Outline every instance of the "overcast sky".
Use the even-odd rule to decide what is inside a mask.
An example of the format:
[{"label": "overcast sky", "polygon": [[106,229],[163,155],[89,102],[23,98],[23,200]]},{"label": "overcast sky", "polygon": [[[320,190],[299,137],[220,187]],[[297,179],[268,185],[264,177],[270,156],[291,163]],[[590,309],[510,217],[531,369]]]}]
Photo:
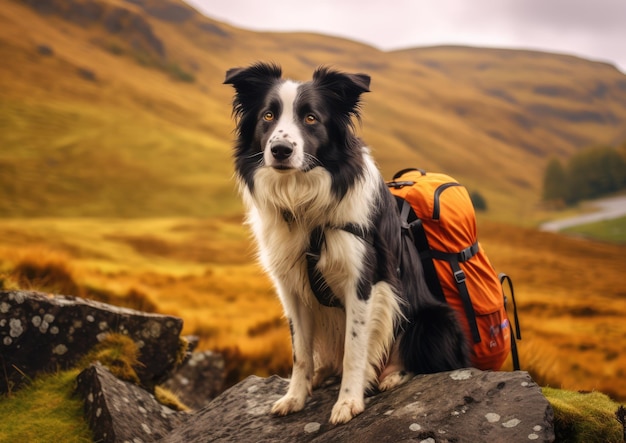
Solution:
[{"label": "overcast sky", "polygon": [[275,0],[185,0],[210,17],[244,29],[287,31],[309,31],[348,38],[366,43],[384,50],[445,44],[511,48],[527,48],[576,55],[593,60],[610,62],[626,73],[626,0],[365,0],[317,0],[313,1]]}]

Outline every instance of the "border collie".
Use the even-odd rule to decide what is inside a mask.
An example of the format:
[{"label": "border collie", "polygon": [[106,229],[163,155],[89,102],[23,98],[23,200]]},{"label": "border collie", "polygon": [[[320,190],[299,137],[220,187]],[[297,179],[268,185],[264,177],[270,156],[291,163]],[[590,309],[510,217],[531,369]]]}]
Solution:
[{"label": "border collie", "polygon": [[345,423],[364,410],[364,396],[367,389],[388,390],[408,380],[413,374],[438,372],[469,366],[467,345],[454,313],[448,306],[435,300],[427,289],[420,262],[407,236],[401,234],[401,222],[397,206],[368,150],[355,135],[354,120],[360,120],[360,95],[369,91],[370,76],[363,74],[347,74],[322,66],[314,72],[312,81],[303,83],[282,79],[281,67],[272,64],[258,63],[246,68],[229,69],[224,83],[234,86],[233,113],[236,121],[235,168],[249,223],[258,244],[260,261],[273,281],[291,329],[293,356],[293,367],[288,392],[273,405],[272,414],[283,415],[302,410],[311,391],[330,376],[341,376],[340,392],[330,415],[330,423]]}]

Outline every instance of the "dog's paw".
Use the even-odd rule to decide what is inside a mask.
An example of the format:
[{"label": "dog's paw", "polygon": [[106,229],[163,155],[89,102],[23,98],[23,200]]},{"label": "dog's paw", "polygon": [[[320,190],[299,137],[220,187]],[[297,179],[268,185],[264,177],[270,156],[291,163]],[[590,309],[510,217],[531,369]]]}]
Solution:
[{"label": "dog's paw", "polygon": [[302,410],[304,406],[306,398],[299,398],[288,394],[284,396],[278,400],[274,403],[271,409],[271,413],[276,415],[283,416],[295,412]]},{"label": "dog's paw", "polygon": [[354,417],[364,411],[364,401],[361,399],[347,399],[343,400],[338,400],[333,407],[330,419],[330,423],[335,424],[339,424],[346,423]]},{"label": "dog's paw", "polygon": [[412,373],[402,370],[404,371],[396,371],[391,373],[387,375],[380,381],[379,386],[379,391],[385,391],[390,390],[408,381],[413,375]]}]

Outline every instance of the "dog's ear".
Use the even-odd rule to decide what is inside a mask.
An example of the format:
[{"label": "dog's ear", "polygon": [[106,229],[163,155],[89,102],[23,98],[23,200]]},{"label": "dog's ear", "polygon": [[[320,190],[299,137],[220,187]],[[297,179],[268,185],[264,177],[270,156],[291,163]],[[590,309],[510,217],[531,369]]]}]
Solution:
[{"label": "dog's ear", "polygon": [[269,89],[280,79],[282,74],[281,69],[277,64],[257,63],[245,68],[232,68],[227,71],[224,84],[232,84],[236,92],[233,102],[233,115],[241,117],[249,113],[253,113],[258,105],[260,105],[260,97],[264,97]]},{"label": "dog's ear", "polygon": [[370,76],[362,73],[352,74],[344,73],[321,66],[313,73],[313,83],[323,90],[331,93],[329,97],[333,102],[334,107],[339,110],[343,110],[344,113],[359,116],[359,109],[361,93],[369,92]]},{"label": "dog's ear", "polygon": [[232,84],[238,94],[260,94],[281,78],[282,71],[279,65],[264,63],[259,62],[246,68],[232,68],[227,71],[224,84]]}]

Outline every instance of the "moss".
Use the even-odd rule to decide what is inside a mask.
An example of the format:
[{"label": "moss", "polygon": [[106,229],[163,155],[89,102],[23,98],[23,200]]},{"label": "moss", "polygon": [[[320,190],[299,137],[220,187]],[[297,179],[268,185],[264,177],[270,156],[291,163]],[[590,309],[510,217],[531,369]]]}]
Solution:
[{"label": "moss", "polygon": [[0,426],[0,442],[50,442],[54,441],[74,443],[86,443],[94,441],[92,434],[83,418],[83,400],[74,395],[75,383],[79,370],[75,369],[41,376],[22,389],[10,395],[0,396],[0,417],[2,417],[2,426]]},{"label": "moss", "polygon": [[187,361],[190,345],[189,341],[185,337],[179,336],[179,346],[177,350],[176,357],[174,365],[174,370],[179,368]]},{"label": "moss", "polygon": [[166,388],[162,386],[155,386],[155,397],[158,402],[168,407],[173,410],[186,412],[191,409],[181,401],[176,394]]},{"label": "moss", "polygon": [[[81,360],[79,365],[82,369],[88,367],[92,362],[99,361],[102,365],[106,366],[113,375],[119,379],[138,385],[141,384],[135,369],[142,364],[139,360],[139,350],[136,344],[130,337],[120,334],[109,334]],[[160,386],[157,386],[154,393],[156,400],[160,403],[175,410],[182,411],[188,411],[189,409],[174,393]],[[179,339],[180,346],[177,355],[176,365],[181,365],[184,361],[189,344],[187,340],[181,337]]]},{"label": "moss", "polygon": [[83,358],[79,364],[79,368],[86,368],[93,362],[98,361],[109,369],[111,373],[119,379],[139,385],[140,381],[138,377],[135,369],[141,365],[139,358],[139,350],[135,342],[125,334],[109,334],[88,353]]},{"label": "moss", "polygon": [[606,443],[614,443],[624,442],[624,426],[617,420],[616,413],[620,405],[614,402],[607,396],[599,392],[583,393],[545,387],[541,390],[550,403],[554,411],[554,424],[556,441],[564,443],[600,441]]}]

